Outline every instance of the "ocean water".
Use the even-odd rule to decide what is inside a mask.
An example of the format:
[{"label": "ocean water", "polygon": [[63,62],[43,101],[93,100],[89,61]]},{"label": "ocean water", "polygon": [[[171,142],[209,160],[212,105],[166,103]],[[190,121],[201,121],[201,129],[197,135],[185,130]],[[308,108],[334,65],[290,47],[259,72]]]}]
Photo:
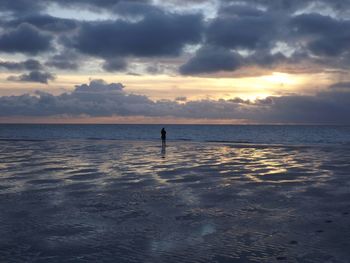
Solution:
[{"label": "ocean water", "polygon": [[163,150],[159,142],[154,141],[76,140],[19,141],[1,140],[0,148],[0,262],[71,263],[99,262],[108,263],[229,263],[233,262],[256,263],[317,263],[321,262],[348,263],[350,256],[350,147],[319,146],[315,147],[252,145],[242,145],[219,143],[189,143],[169,142]]},{"label": "ocean water", "polygon": [[[306,263],[331,262],[348,263],[350,256],[350,160],[349,127],[331,126],[244,126],[166,125],[169,141],[163,148],[159,141],[161,125],[0,125],[0,262],[14,262],[59,263],[63,262],[150,263],[193,263],[214,262],[218,263],[239,262],[255,263],[300,262]],[[232,143],[201,143],[219,141]]]},{"label": "ocean water", "polygon": [[[350,126],[323,126],[301,125],[165,125],[167,132],[167,140],[172,141],[216,142],[252,144],[270,144],[293,145],[327,145],[331,144],[344,145],[350,145]],[[115,140],[148,141],[160,140],[160,131],[163,126],[159,125],[76,125],[16,124],[0,124],[0,140],[74,140],[78,139],[87,140]]]}]

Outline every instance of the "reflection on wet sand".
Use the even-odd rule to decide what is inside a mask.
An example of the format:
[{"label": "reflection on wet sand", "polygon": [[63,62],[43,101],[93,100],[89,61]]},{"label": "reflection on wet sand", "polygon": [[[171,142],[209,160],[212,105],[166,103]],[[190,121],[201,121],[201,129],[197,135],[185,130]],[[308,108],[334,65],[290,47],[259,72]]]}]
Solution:
[{"label": "reflection on wet sand", "polygon": [[162,143],[161,148],[161,157],[164,158],[166,157],[166,144],[164,143]]},{"label": "reflection on wet sand", "polygon": [[82,141],[38,142],[12,142],[0,141],[0,262],[117,262],[200,262],[348,262],[350,241],[350,211],[349,148],[264,146],[187,143],[188,144],[171,143],[165,148],[151,142]]}]

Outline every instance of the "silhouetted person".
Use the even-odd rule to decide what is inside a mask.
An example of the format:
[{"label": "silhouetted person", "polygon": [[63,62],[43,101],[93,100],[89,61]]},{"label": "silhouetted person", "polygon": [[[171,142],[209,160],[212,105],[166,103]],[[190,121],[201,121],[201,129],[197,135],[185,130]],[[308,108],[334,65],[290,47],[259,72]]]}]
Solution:
[{"label": "silhouetted person", "polygon": [[162,146],[165,146],[166,142],[166,132],[164,128],[162,128],[161,133]]}]

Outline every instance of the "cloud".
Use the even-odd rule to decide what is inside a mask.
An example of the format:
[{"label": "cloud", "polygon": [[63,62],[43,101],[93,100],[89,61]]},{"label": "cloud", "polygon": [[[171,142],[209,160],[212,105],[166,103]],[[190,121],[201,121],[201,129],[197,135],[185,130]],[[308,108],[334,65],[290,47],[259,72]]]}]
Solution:
[{"label": "cloud", "polygon": [[[350,2],[341,0],[285,0],[281,1],[261,0],[193,0],[186,2],[178,0],[151,1],[145,0],[127,1],[123,0],[4,0],[0,3],[0,9],[5,14],[0,20],[0,52],[9,53],[21,53],[26,56],[41,55],[41,52],[50,52],[50,58],[37,57],[43,65],[58,69],[81,70],[82,56],[103,59],[102,69],[110,72],[134,69],[127,63],[132,60],[145,64],[138,67],[144,69],[144,73],[175,73],[177,68],[181,74],[192,75],[225,71],[232,71],[245,67],[256,66],[262,68],[282,67],[286,64],[301,68],[313,68],[318,70],[348,68],[350,55],[350,20],[347,11],[350,7]],[[72,19],[54,17],[54,12],[59,16],[66,8],[77,10],[89,10]],[[154,61],[166,57],[175,57],[179,59],[160,63],[161,69],[154,66]],[[98,14],[99,20],[89,21],[92,17],[83,17],[91,13]],[[284,47],[280,48],[277,43],[283,43]],[[58,51],[65,50],[60,54],[54,54]],[[199,50],[195,49],[190,45],[195,45]]]},{"label": "cloud", "polygon": [[270,97],[260,102],[265,103],[266,107],[264,109],[258,116],[264,120],[269,122],[270,121],[275,122],[275,121],[295,123],[318,123],[341,124],[350,124],[348,117],[350,113],[350,92],[344,91],[337,91],[329,90],[324,92],[320,92],[314,96],[306,96],[296,95],[292,96]]},{"label": "cloud", "polygon": [[242,2],[234,4],[230,2],[225,2],[219,7],[218,12],[218,18],[226,17],[226,18],[230,17],[234,17],[238,18],[243,17],[260,17],[264,15],[266,11],[257,8],[256,5],[252,5],[252,6],[245,4]]},{"label": "cloud", "polygon": [[0,3],[0,10],[18,13],[35,12],[41,10],[43,7],[43,2],[39,0],[38,1],[32,0],[1,0]]},{"label": "cloud", "polygon": [[336,83],[330,86],[331,91],[332,90],[343,91],[350,91],[350,82],[338,82],[340,83]]},{"label": "cloud", "polygon": [[210,73],[220,71],[231,71],[235,70],[241,66],[242,62],[242,58],[239,54],[235,53],[223,48],[219,48],[210,46],[206,47],[203,47],[197,51],[194,57],[192,58],[185,64],[180,67],[180,72],[185,75],[197,74],[204,73]]},{"label": "cloud", "polygon": [[[293,50],[293,46],[296,41],[290,46],[288,28],[289,17],[285,15],[267,10],[262,9],[255,5],[248,5],[241,1],[227,1],[219,8],[217,17],[209,21],[205,31],[203,45],[189,61],[180,67],[180,73],[187,75],[195,75],[205,73],[213,73],[221,71],[234,71],[242,67],[256,66],[263,67],[276,67],[282,64],[299,62],[302,60],[298,58],[301,52],[297,50]],[[288,56],[273,49],[284,40],[288,42],[283,42],[290,49]],[[305,61],[309,56],[304,56]]]},{"label": "cloud", "polygon": [[187,101],[187,97],[182,96],[180,97],[176,97],[175,100],[176,101],[184,102]]},{"label": "cloud", "polygon": [[239,98],[228,100],[206,100],[188,101],[181,97],[174,101],[168,100],[153,101],[145,96],[126,93],[121,83],[107,83],[102,80],[93,80],[88,84],[78,85],[74,91],[56,96],[45,92],[37,92],[35,96],[29,94],[18,96],[0,97],[0,116],[55,116],[59,115],[78,116],[82,115],[97,116],[126,116],[171,117],[203,119],[242,119],[262,123],[317,123],[340,124],[349,124],[350,104],[350,92],[332,88],[318,93],[313,96],[294,95],[282,96],[274,96],[255,101],[247,101]]},{"label": "cloud", "polygon": [[12,71],[31,70],[29,71],[36,70],[41,70],[42,68],[42,67],[41,63],[37,60],[31,59],[30,59],[23,61],[19,62],[5,61],[0,61],[0,68],[4,68],[8,70]]},{"label": "cloud", "polygon": [[120,83],[113,83],[107,84],[104,80],[100,79],[94,79],[96,80],[91,80],[89,84],[84,84],[75,86],[75,89],[73,93],[74,94],[81,92],[84,93],[108,93],[119,92],[123,90],[124,86]]},{"label": "cloud", "polygon": [[12,53],[18,52],[25,53],[33,55],[37,54],[41,52],[50,50],[52,37],[50,35],[42,33],[33,26],[25,23],[20,25],[16,28],[5,32],[0,35],[0,51]]},{"label": "cloud", "polygon": [[[210,23],[206,31],[206,36],[207,42],[213,45],[229,48],[237,48],[248,49],[265,48],[269,46],[271,41],[273,41],[276,37],[278,26],[277,25],[281,26],[281,20],[278,24],[274,15],[268,12],[263,12],[253,8],[245,8],[245,12],[239,9],[235,16],[233,12],[230,16],[224,15],[219,16]],[[234,8],[230,8],[234,11],[237,7]],[[251,12],[247,15],[249,10]]]},{"label": "cloud", "polygon": [[195,56],[190,59],[183,65],[179,67],[179,72],[184,75],[195,75],[213,73],[221,71],[227,71],[231,72],[239,69],[243,67],[258,66],[271,69],[291,65],[296,72],[297,68],[296,64],[312,60],[304,53],[295,52],[288,57],[279,52],[273,54],[267,50],[258,50],[249,55],[243,56],[236,52],[225,48],[212,46],[201,47],[196,53]]},{"label": "cloud", "polygon": [[182,15],[166,13],[158,13],[146,17],[140,21],[136,22],[130,22],[121,20],[98,22],[84,23],[76,36],[71,41],[65,40],[66,44],[85,54],[105,58],[109,58],[115,56],[121,57],[132,56],[146,57],[159,56],[174,56],[179,55],[185,44],[196,43],[200,41],[202,26],[201,15]]},{"label": "cloud", "polygon": [[6,27],[16,27],[24,23],[32,25],[39,29],[52,32],[63,32],[72,30],[77,28],[79,24],[78,20],[60,18],[51,16],[52,15],[40,14],[32,14],[25,16],[21,17],[5,22]]},{"label": "cloud", "polygon": [[161,13],[163,12],[158,6],[154,5],[149,1],[144,1],[140,0],[138,1],[120,1],[116,4],[111,7],[110,11],[116,13],[120,16],[129,17],[135,16],[139,16],[143,17],[151,15],[151,13]]},{"label": "cloud", "polygon": [[[348,59],[350,55],[350,21],[344,18],[338,19],[316,13],[318,9],[316,7],[314,13],[304,13],[297,15],[293,13],[321,3],[329,7],[339,10],[339,6],[344,6],[340,2],[336,5],[330,4],[326,1],[278,1],[264,1],[248,0],[244,1],[222,1],[216,18],[209,20],[204,35],[203,50],[209,45],[214,52],[201,52],[201,48],[186,64],[180,66],[180,74],[195,75],[203,73],[213,73],[221,71],[233,71],[242,67],[257,66],[263,68],[277,68],[287,65],[301,68],[306,66],[323,71],[325,67],[334,68],[345,68],[349,66]],[[228,66],[226,62],[234,60],[227,58],[233,54],[242,54],[238,66]],[[226,48],[227,59],[223,59],[223,52],[218,51]],[[277,45],[283,43],[284,49]]]},{"label": "cloud", "polygon": [[304,10],[308,7],[312,7],[316,8],[317,7],[326,9],[327,8],[331,9],[335,11],[346,11],[346,9],[350,7],[350,2],[342,0],[285,0],[281,1],[265,0],[218,0],[223,5],[231,4],[242,5],[242,3],[248,6],[255,6],[269,10],[269,11],[293,13],[297,11]]},{"label": "cloud", "polygon": [[53,67],[58,69],[67,70],[77,70],[79,67],[79,60],[78,55],[73,52],[69,50],[65,50],[65,51],[59,54],[54,55],[47,60],[45,64],[46,66]]},{"label": "cloud", "polygon": [[[2,10],[11,12],[15,14],[28,14],[45,11],[48,7],[54,3],[59,6],[66,7],[71,7],[83,9],[97,10],[105,9],[110,10],[121,2],[126,0],[0,0],[0,9]],[[150,1],[146,0],[133,0],[133,2],[137,2],[146,3]]]},{"label": "cloud", "polygon": [[34,82],[47,84],[49,80],[53,80],[56,78],[50,73],[46,72],[34,71],[29,72],[31,73],[26,74],[22,74],[18,76],[9,76],[7,79],[10,81],[29,82]]},{"label": "cloud", "polygon": [[[43,12],[53,3],[61,7],[85,9],[98,11],[105,10],[112,12],[114,12],[119,6],[124,5],[138,4],[151,5],[153,1],[149,0],[134,0],[130,1],[126,0],[14,0],[2,0],[0,3],[0,9],[16,13],[24,13]],[[242,5],[242,3],[248,6],[257,6],[266,8],[270,10],[294,12],[294,11],[302,9],[313,4],[323,4],[337,10],[346,10],[350,5],[348,1],[340,0],[335,0],[331,1],[327,0],[285,0],[281,1],[261,0],[219,0],[217,1],[224,5],[231,4]],[[166,4],[173,4],[170,6],[177,6],[184,5],[187,7],[194,4],[203,4],[210,3],[210,0],[190,0],[185,2],[182,0],[164,0],[160,2],[166,6]],[[120,9],[123,11],[129,11],[126,9]],[[139,12],[136,9],[135,12]]]},{"label": "cloud", "polygon": [[345,52],[348,52],[350,47],[350,20],[338,20],[331,17],[313,13],[314,14],[305,14],[294,17],[291,21],[291,25],[294,29],[294,33],[298,36],[306,37],[309,39],[306,43],[306,48],[314,54],[321,56],[337,56],[341,55]]},{"label": "cloud", "polygon": [[103,69],[110,72],[121,71],[125,70],[127,67],[127,62],[122,58],[115,58],[107,60],[103,63]]},{"label": "cloud", "polygon": [[[114,11],[121,5],[127,5],[131,2],[130,6],[133,4],[138,4],[141,8],[141,4],[151,4],[152,0],[134,0],[130,1],[126,0],[45,0],[43,1],[50,2],[54,2],[59,5],[62,6],[80,8],[86,8],[92,10],[101,9],[99,10],[104,9],[108,11]],[[123,11],[127,11],[129,10],[123,9]]]}]

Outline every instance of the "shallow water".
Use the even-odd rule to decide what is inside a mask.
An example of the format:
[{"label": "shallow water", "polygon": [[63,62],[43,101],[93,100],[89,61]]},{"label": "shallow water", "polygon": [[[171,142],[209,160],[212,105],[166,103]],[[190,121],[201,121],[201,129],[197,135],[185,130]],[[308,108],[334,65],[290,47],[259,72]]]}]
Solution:
[{"label": "shallow water", "polygon": [[182,143],[170,142],[164,150],[155,142],[128,141],[61,141],[0,141],[0,262],[224,262],[348,262],[350,241],[350,149],[346,147],[287,147],[228,145],[215,143]]},{"label": "shallow water", "polygon": [[[223,142],[261,144],[304,145],[350,145],[350,126],[300,125],[166,125],[168,141]],[[98,125],[94,124],[86,125],[73,124],[75,125],[29,124],[0,124],[0,140],[65,140],[69,139],[74,140],[78,139],[93,140],[118,140],[159,141],[160,137],[160,131],[163,126],[157,125]]]}]

